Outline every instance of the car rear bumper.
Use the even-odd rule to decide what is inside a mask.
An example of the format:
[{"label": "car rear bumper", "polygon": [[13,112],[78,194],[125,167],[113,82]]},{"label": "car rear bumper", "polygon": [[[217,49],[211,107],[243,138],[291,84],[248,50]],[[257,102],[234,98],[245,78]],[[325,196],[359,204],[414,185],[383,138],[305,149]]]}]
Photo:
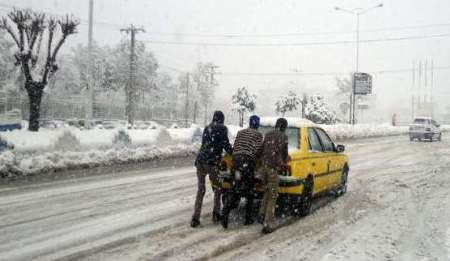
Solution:
[{"label": "car rear bumper", "polygon": [[[278,175],[279,177],[279,184],[281,194],[286,189],[298,188],[298,187],[303,185],[305,181],[304,179],[295,178],[290,176]],[[227,172],[226,171],[222,171],[219,173],[219,177],[221,181],[221,185],[222,189],[226,190],[230,188],[231,186],[232,179],[231,175]],[[255,185],[255,191],[261,192],[264,190],[263,187],[262,177],[261,177],[257,174],[254,179]]]}]

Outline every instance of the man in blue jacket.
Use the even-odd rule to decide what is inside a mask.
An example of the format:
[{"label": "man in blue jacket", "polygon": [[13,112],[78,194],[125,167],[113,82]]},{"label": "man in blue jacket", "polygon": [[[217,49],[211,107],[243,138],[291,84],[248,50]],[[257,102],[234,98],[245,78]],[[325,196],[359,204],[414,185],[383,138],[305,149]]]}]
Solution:
[{"label": "man in blue jacket", "polygon": [[214,113],[212,122],[204,129],[202,137],[202,144],[196,159],[195,164],[197,169],[198,187],[193,216],[191,222],[191,227],[196,227],[200,225],[200,218],[203,200],[206,189],[205,186],[205,178],[208,174],[211,182],[214,195],[213,222],[216,223],[220,221],[221,214],[221,196],[219,176],[219,166],[222,159],[222,152],[225,151],[229,154],[232,154],[232,148],[229,142],[228,135],[228,130],[224,123],[224,114],[220,111],[215,111]]}]

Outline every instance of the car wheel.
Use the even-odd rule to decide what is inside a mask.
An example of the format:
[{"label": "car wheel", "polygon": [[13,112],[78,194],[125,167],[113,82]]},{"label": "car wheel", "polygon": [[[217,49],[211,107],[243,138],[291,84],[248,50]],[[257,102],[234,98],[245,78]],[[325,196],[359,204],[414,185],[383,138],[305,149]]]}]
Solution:
[{"label": "car wheel", "polygon": [[409,137],[410,141],[413,141],[415,139],[411,136]]},{"label": "car wheel", "polygon": [[310,175],[305,181],[304,188],[298,207],[298,215],[301,216],[307,216],[311,211],[312,202],[313,190],[314,184],[313,179]]},{"label": "car wheel", "polygon": [[441,136],[443,135],[440,133],[437,140],[440,142],[442,138]]},{"label": "car wheel", "polygon": [[341,196],[345,194],[347,191],[348,172],[348,171],[349,170],[345,169],[342,171],[341,178],[341,184],[340,184],[336,194],[337,196]]}]

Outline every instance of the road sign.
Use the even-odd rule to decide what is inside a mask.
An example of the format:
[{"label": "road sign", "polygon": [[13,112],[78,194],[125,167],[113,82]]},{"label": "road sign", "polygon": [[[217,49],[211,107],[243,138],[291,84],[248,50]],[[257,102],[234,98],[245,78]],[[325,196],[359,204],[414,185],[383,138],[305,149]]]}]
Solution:
[{"label": "road sign", "polygon": [[354,73],[354,77],[353,81],[354,87],[354,93],[357,95],[367,95],[372,93],[372,77],[370,74],[364,73]]}]

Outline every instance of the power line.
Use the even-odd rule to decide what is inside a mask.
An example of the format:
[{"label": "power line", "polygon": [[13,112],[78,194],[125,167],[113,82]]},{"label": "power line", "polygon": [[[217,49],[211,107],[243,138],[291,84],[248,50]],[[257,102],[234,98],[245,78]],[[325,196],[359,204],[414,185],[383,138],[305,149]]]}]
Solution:
[{"label": "power line", "polygon": [[[156,35],[186,37],[211,37],[234,38],[258,38],[281,37],[288,37],[322,35],[329,35],[350,34],[354,34],[354,31],[325,31],[309,32],[287,33],[260,34],[247,34],[235,33],[213,34],[189,33],[160,32],[155,31],[153,32],[147,32],[147,34],[152,35]],[[442,23],[438,24],[432,24],[418,25],[398,27],[378,28],[374,28],[370,29],[360,30],[360,32],[373,32],[394,31],[398,31],[418,29],[437,27],[450,27],[450,23]]]},{"label": "power line", "polygon": [[[314,42],[308,42],[286,43],[228,43],[218,42],[214,43],[208,42],[187,42],[169,41],[147,40],[142,40],[142,41],[153,44],[176,45],[199,46],[214,46],[237,47],[271,47],[294,46],[309,46],[332,45],[337,45],[354,44],[355,42],[354,40],[334,41],[326,41],[322,42],[318,41]],[[362,43],[387,42],[396,41],[412,40],[432,38],[439,38],[450,37],[450,33],[446,33],[442,34],[438,34],[418,36],[394,37],[390,38],[368,39],[359,41]]]},{"label": "power line", "polygon": [[[328,76],[349,75],[351,72],[301,72],[297,73],[293,72],[218,72],[217,75],[226,76],[285,76],[289,77],[296,76]],[[386,70],[368,71],[369,73],[374,74],[394,74],[411,73],[413,69],[409,68],[407,69],[398,69]],[[441,66],[439,67],[434,67],[435,70],[449,70],[450,66]]]},{"label": "power line", "polygon": [[[207,37],[234,38],[256,38],[287,37],[322,35],[354,34],[354,31],[329,31],[307,32],[290,33],[254,34],[231,33],[215,34],[189,33],[185,33],[163,32],[154,31],[152,32],[146,32],[146,34],[151,35],[173,36],[192,37],[202,37],[209,38]],[[437,24],[433,24],[417,25],[397,27],[377,28],[362,30],[359,32],[372,32],[395,31],[400,31],[407,30],[428,28],[437,27],[450,27],[450,23],[439,23]],[[52,12],[42,10],[27,8],[16,6],[4,4],[0,4],[0,9],[9,10],[14,8],[25,9],[29,9],[40,12],[55,16],[63,16],[65,15]],[[94,24],[102,26],[110,27],[113,29],[117,29],[122,27],[122,25],[104,21],[99,21],[94,23]],[[81,22],[88,24],[88,19],[80,19]]]}]

